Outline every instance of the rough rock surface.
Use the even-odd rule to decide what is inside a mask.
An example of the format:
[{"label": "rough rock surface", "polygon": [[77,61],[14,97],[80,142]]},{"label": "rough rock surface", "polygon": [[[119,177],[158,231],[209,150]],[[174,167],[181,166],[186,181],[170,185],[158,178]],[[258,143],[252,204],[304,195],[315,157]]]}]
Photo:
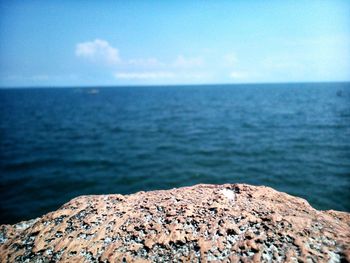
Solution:
[{"label": "rough rock surface", "polygon": [[0,262],[47,262],[51,261],[74,262],[203,262],[212,261],[237,262],[350,262],[350,214],[336,211],[316,211],[306,201],[269,188],[238,184],[226,185],[200,185],[164,191],[142,192],[131,195],[113,195],[83,196],[73,199],[58,210],[45,215],[40,218],[13,225],[1,225],[0,230]]}]

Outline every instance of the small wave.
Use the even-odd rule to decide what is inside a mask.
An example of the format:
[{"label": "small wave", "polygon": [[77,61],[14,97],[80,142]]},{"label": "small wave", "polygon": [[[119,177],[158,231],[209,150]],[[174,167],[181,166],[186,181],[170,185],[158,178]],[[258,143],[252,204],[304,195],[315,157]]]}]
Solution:
[{"label": "small wave", "polygon": [[3,165],[3,169],[6,171],[16,171],[21,170],[34,169],[42,167],[46,167],[51,164],[57,163],[58,166],[60,164],[54,159],[37,159],[35,160],[26,160],[9,163]]},{"label": "small wave", "polygon": [[79,159],[81,160],[68,161],[68,163],[76,167],[92,167],[96,166],[111,167],[117,165],[118,163],[114,161],[108,160],[89,159],[88,159]]},{"label": "small wave", "polygon": [[124,131],[121,127],[115,126],[117,127],[112,127],[110,130],[111,133],[119,133]]}]

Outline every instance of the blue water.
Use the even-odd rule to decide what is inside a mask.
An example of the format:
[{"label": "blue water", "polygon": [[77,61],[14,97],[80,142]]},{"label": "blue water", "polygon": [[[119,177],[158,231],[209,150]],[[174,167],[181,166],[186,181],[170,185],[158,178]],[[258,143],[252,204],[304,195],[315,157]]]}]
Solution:
[{"label": "blue water", "polygon": [[131,193],[142,190],[165,189],[202,183],[244,183],[269,186],[307,199],[315,208],[350,211],[350,83],[284,84],[189,86],[130,87],[100,88],[98,94],[89,94],[89,89],[70,88],[0,89],[0,223],[11,223],[36,217],[57,208],[74,197],[85,194]]}]

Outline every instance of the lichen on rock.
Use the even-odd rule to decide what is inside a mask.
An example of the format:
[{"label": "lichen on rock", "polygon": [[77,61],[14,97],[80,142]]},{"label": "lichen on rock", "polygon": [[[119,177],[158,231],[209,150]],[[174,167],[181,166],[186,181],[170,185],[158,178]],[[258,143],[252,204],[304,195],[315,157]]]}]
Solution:
[{"label": "lichen on rock", "polygon": [[59,209],[40,218],[13,225],[0,225],[0,262],[7,262],[136,262],[262,262],[350,262],[350,215],[344,212],[315,210],[305,200],[265,187],[240,184],[228,184],[224,185],[201,185],[161,191],[141,192],[130,195],[107,195],[83,196],[73,199]]}]

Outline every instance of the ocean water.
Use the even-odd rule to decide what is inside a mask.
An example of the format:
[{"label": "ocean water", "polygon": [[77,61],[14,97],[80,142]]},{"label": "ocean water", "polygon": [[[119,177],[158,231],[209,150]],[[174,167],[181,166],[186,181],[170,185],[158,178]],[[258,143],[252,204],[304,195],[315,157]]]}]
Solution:
[{"label": "ocean water", "polygon": [[72,198],[80,195],[118,193],[125,194],[154,189],[166,189],[203,183],[243,183],[271,186],[278,190],[307,199],[311,205],[318,209],[332,209],[350,211],[350,83],[323,83],[319,84],[282,84],[131,87],[98,88],[99,93],[92,93],[91,89],[67,88],[0,89],[0,223],[11,223],[36,217],[58,208]]}]

